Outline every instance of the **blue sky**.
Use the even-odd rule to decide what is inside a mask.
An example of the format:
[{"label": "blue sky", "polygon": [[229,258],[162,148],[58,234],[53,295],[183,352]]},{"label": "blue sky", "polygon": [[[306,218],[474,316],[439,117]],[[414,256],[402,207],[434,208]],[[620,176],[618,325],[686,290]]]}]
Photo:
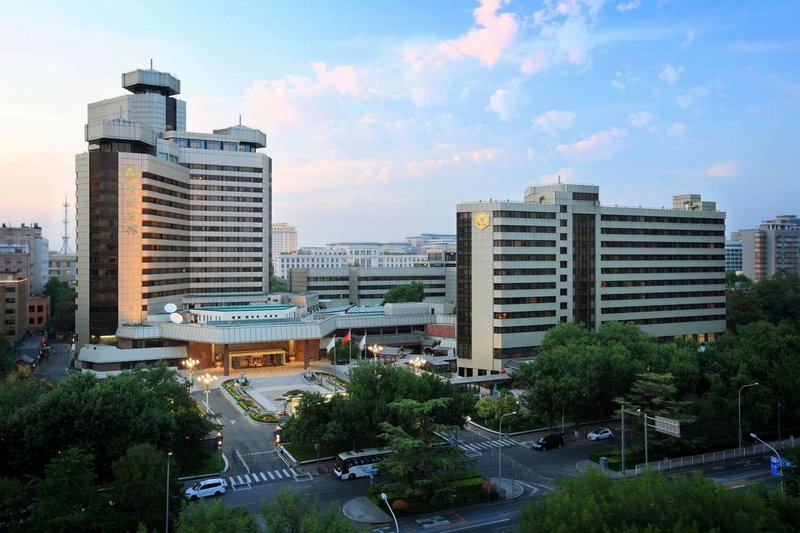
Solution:
[{"label": "blue sky", "polygon": [[603,204],[669,207],[672,194],[699,193],[728,213],[728,231],[752,226],[777,214],[800,214],[800,60],[799,3],[651,0],[514,1],[296,2],[38,2],[6,1],[0,27],[0,61],[6,74],[0,88],[0,206],[4,223],[40,222],[54,250],[60,247],[62,198],[74,196],[74,154],[86,150],[83,134],[87,103],[121,94],[120,73],[150,65],[180,77],[191,131],[208,131],[242,122],[268,133],[268,153],[273,159],[273,220],[297,225],[301,246],[348,240],[394,241],[422,232],[454,233],[456,203],[491,198],[520,200],[527,185],[556,180],[600,185]]}]

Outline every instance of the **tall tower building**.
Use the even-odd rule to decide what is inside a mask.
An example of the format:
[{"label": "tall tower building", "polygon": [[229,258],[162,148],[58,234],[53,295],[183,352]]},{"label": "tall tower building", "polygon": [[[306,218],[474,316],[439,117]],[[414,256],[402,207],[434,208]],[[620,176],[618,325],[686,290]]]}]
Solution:
[{"label": "tall tower building", "polygon": [[657,338],[692,337],[703,343],[725,330],[725,213],[717,211],[714,202],[702,202],[699,195],[674,196],[672,209],[602,206],[597,186],[558,183],[527,188],[524,202],[499,201],[464,203],[457,206],[457,332],[459,372],[466,376],[501,372],[508,359],[533,357],[547,330],[562,322],[576,322],[594,330],[609,321],[632,322]]},{"label": "tall tower building", "polygon": [[770,220],[765,220],[760,224],[758,229],[745,229],[740,231],[742,252],[742,271],[745,276],[756,281],[782,273],[800,275],[800,218],[793,215],[782,215]]},{"label": "tall tower building", "polygon": [[76,325],[79,343],[99,342],[101,338],[115,335],[118,324],[144,322],[151,313],[160,312],[166,303],[175,303],[184,294],[261,293],[269,290],[271,202],[271,158],[257,150],[266,147],[266,134],[241,124],[207,133],[186,132],[186,103],[174,97],[180,92],[180,81],[173,75],[150,68],[122,74],[122,87],[131,93],[88,105],[88,122],[84,130],[89,152],[76,155],[76,203],[78,274]]},{"label": "tall tower building", "polygon": [[294,226],[290,226],[286,223],[273,223],[271,228],[272,232],[272,262],[274,275],[283,276],[287,275],[280,268],[280,257],[281,253],[294,253],[298,251],[298,246],[297,231]]}]

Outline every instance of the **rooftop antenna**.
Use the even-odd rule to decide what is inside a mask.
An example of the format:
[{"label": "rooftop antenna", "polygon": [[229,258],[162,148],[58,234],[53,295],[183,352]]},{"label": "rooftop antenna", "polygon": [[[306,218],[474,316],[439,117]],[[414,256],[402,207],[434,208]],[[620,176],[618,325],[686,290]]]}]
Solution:
[{"label": "rooftop antenna", "polygon": [[561,177],[559,173],[558,176],[558,184],[561,184]]},{"label": "rooftop antenna", "polygon": [[153,70],[153,60],[151,57],[150,62],[150,70]]},{"label": "rooftop antenna", "polygon": [[239,114],[239,123],[240,127],[242,123],[241,117],[241,114]]},{"label": "rooftop antenna", "polygon": [[62,237],[63,243],[61,248],[59,252],[60,255],[75,255],[69,247],[68,240],[69,242],[68,229],[68,208],[70,204],[68,202],[65,194],[65,198],[63,206],[64,210],[64,217],[63,221],[64,227],[64,233]]}]

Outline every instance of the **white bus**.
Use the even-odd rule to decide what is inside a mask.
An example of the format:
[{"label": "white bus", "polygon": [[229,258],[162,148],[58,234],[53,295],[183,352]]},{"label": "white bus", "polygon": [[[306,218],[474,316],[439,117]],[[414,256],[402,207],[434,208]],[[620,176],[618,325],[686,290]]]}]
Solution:
[{"label": "white bus", "polygon": [[384,448],[368,448],[363,450],[344,452],[338,454],[334,464],[334,473],[338,478],[342,480],[346,479],[351,480],[356,478],[374,475],[378,475],[378,470],[377,463],[384,459],[392,452],[391,448],[386,447]]}]

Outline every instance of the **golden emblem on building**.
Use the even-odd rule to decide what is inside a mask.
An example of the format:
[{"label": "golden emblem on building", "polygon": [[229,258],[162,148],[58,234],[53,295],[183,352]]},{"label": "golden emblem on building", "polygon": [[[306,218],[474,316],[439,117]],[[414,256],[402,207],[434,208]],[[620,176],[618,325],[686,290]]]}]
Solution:
[{"label": "golden emblem on building", "polygon": [[490,218],[489,214],[485,212],[481,212],[476,215],[475,220],[475,224],[478,229],[483,230],[487,228],[490,224]]},{"label": "golden emblem on building", "polygon": [[127,180],[131,180],[139,178],[139,170],[134,167],[130,166],[125,166],[122,171],[122,176]]}]

